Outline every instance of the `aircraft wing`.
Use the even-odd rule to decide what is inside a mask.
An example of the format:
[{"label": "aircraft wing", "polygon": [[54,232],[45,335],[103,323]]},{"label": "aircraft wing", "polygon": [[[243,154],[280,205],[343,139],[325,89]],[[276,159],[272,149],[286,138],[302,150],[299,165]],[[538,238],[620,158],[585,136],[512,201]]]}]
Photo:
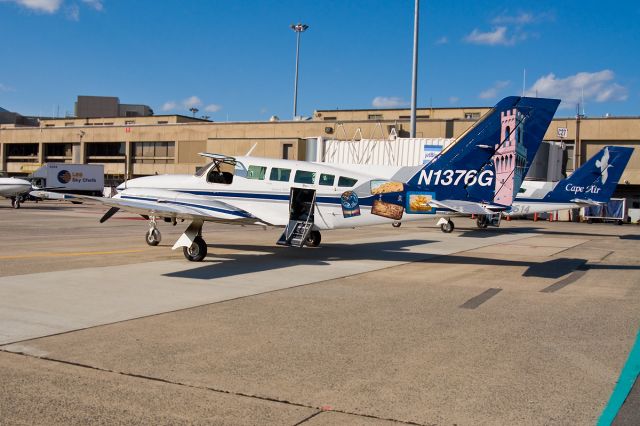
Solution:
[{"label": "aircraft wing", "polygon": [[[476,214],[487,215],[494,214],[496,211],[491,210],[482,204],[468,201],[460,200],[430,200],[428,204],[438,207],[445,208],[464,214]],[[501,209],[504,210],[503,206]]]},{"label": "aircraft wing", "polygon": [[157,216],[170,218],[244,224],[271,225],[243,210],[218,200],[185,199],[177,200],[171,200],[153,199],[145,197],[113,197],[113,198],[71,194],[63,194],[44,191],[32,191],[31,195],[38,198],[47,199],[87,202],[100,204],[113,208],[103,218],[101,222],[105,221],[119,209],[144,216]]}]

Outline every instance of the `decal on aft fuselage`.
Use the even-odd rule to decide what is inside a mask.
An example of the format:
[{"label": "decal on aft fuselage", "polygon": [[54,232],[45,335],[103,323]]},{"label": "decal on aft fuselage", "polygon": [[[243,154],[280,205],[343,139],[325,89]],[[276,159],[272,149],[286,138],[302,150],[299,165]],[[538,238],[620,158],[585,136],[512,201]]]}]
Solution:
[{"label": "decal on aft fuselage", "polygon": [[412,214],[436,214],[436,208],[430,205],[429,202],[435,197],[435,193],[431,192],[427,192],[409,191],[406,198],[406,212]]},{"label": "decal on aft fuselage", "polygon": [[453,170],[449,169],[443,170],[435,170],[431,169],[427,174],[427,170],[421,170],[418,182],[418,185],[439,185],[446,186],[463,184],[467,186],[472,186],[477,184],[481,186],[491,186],[493,182],[494,174],[493,170],[485,170],[479,173],[477,170]]}]

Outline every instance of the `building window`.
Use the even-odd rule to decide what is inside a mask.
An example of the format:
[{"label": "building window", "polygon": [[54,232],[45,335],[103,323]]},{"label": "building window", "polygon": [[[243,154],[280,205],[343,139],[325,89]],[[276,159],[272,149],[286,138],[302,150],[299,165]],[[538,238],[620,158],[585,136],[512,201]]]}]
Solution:
[{"label": "building window", "polygon": [[383,119],[383,115],[381,114],[369,114],[368,116],[368,120],[381,120]]},{"label": "building window", "polygon": [[97,143],[87,143],[86,148],[87,162],[92,163],[114,163],[123,162],[125,159],[125,142],[99,142]]},{"label": "building window", "polygon": [[74,125],[76,124],[73,122],[65,122],[65,127],[75,126]]},{"label": "building window", "polygon": [[480,113],[478,112],[468,112],[470,113],[465,113],[465,119],[479,119],[480,117]]},{"label": "building window", "polygon": [[37,143],[21,143],[17,144],[5,144],[6,148],[6,154],[8,162],[37,162],[38,158],[38,152],[39,148]]},{"label": "building window", "polygon": [[[431,117],[428,115],[416,115],[416,119],[428,119]],[[410,120],[411,117],[408,115],[402,115],[398,117],[401,120]]]},{"label": "building window", "polygon": [[168,124],[168,121],[166,120],[160,120],[162,121],[158,121],[157,124]]},{"label": "building window", "polygon": [[45,124],[45,127],[55,127],[55,124]]},{"label": "building window", "polygon": [[165,164],[174,163],[175,157],[175,142],[171,141],[154,141],[152,142],[137,142],[133,143],[133,160],[135,163],[150,164]]},{"label": "building window", "polygon": [[135,120],[125,120],[125,125],[133,125],[135,124]]},{"label": "building window", "polygon": [[326,116],[322,119],[325,121],[336,121],[337,119],[337,117],[333,116]]}]

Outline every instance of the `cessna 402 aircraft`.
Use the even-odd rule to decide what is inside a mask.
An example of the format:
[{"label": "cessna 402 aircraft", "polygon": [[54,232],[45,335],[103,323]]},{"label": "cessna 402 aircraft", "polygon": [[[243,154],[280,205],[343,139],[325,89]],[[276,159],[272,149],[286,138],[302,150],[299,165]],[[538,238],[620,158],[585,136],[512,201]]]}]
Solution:
[{"label": "cessna 402 aircraft", "polygon": [[[201,261],[207,254],[207,245],[202,237],[203,224],[207,221],[227,223],[285,227],[284,232],[277,243],[290,246],[319,245],[322,230],[382,224],[401,220],[404,213],[428,213],[438,210],[467,214],[491,214],[509,209],[520,184],[522,171],[514,156],[507,165],[503,151],[511,151],[511,132],[517,133],[522,143],[521,148],[535,153],[560,101],[554,99],[509,97],[502,100],[478,122],[439,155],[438,159],[424,166],[403,169],[390,180],[382,179],[317,163],[249,157],[231,157],[206,153],[200,154],[213,160],[194,175],[168,175],[143,177],[129,180],[118,187],[119,193],[112,198],[53,194],[41,190],[31,194],[37,197],[94,201],[111,207],[99,221],[104,222],[121,209],[148,217],[151,225],[145,239],[149,245],[158,245],[161,237],[155,220],[159,218],[175,224],[177,220],[190,220],[190,224],[172,248],[183,247],[184,256],[191,261]],[[501,121],[508,117],[513,126],[501,135]],[[423,215],[415,214],[416,219],[424,219]]]}]

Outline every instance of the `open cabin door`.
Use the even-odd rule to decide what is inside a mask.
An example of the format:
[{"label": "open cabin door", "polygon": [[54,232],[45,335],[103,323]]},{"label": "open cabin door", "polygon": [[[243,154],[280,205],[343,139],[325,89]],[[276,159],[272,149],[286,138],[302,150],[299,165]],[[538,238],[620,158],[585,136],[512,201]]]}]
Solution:
[{"label": "open cabin door", "polygon": [[289,221],[284,231],[277,244],[291,246],[302,247],[307,239],[312,229],[314,222],[314,213],[316,197],[316,190],[314,189],[292,187],[290,191],[289,206]]}]

